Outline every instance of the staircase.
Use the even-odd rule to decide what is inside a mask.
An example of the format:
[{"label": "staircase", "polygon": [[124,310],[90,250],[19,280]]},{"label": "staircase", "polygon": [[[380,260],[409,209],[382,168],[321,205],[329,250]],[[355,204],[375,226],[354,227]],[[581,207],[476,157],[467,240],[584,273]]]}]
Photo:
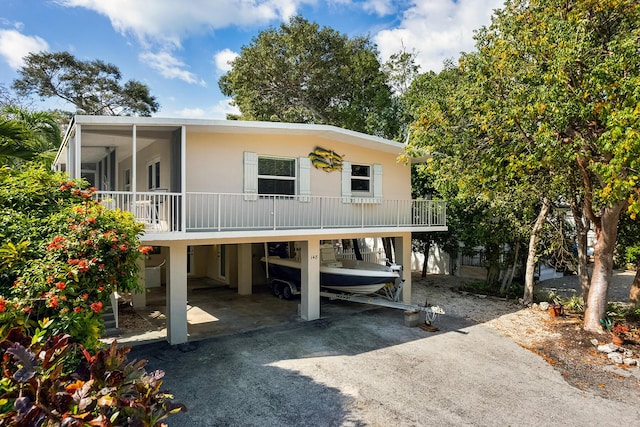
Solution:
[{"label": "staircase", "polygon": [[103,338],[113,337],[119,334],[118,322],[117,303],[117,295],[112,294],[109,303],[105,306],[102,314],[102,318],[104,323],[104,327]]}]

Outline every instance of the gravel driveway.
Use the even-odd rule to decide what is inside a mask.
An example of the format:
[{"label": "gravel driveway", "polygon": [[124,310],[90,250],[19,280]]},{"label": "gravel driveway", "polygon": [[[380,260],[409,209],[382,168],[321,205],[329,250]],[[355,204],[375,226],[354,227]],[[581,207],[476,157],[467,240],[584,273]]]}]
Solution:
[{"label": "gravel driveway", "polygon": [[149,359],[147,370],[161,369],[166,372],[164,386],[188,407],[188,412],[169,418],[169,426],[529,426],[556,424],[582,426],[598,422],[608,425],[634,425],[640,418],[640,407],[602,398],[568,385],[559,374],[540,357],[516,344],[486,324],[474,324],[459,317],[441,316],[436,323],[441,329],[436,333],[405,327],[400,310],[376,309],[330,319],[298,323],[196,342],[184,352],[163,342],[134,348],[130,357]]}]

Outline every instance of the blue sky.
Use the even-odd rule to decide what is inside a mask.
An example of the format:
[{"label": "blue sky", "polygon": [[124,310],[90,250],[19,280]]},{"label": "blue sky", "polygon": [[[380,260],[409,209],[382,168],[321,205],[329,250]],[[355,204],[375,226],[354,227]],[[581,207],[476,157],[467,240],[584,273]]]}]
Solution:
[{"label": "blue sky", "polygon": [[[67,51],[82,60],[99,59],[116,65],[122,73],[123,80],[136,79],[146,84],[161,105],[158,117],[222,118],[233,110],[228,101],[219,91],[217,80],[228,70],[228,62],[262,30],[276,26],[297,14],[321,25],[331,27],[350,36],[368,35],[377,44],[382,61],[403,48],[417,53],[421,71],[440,71],[444,58],[458,58],[459,52],[473,50],[473,30],[490,23],[491,11],[502,6],[503,0],[196,0],[0,0],[0,84],[9,89],[26,54],[45,50],[50,52]],[[32,107],[72,109],[60,101],[33,105]]]}]

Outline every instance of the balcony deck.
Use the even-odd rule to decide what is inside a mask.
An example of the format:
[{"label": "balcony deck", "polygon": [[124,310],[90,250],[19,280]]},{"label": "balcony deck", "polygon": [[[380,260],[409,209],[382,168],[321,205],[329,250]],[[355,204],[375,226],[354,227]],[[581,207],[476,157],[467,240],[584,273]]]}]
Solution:
[{"label": "balcony deck", "polygon": [[356,197],[343,198],[338,197],[291,196],[219,193],[187,192],[183,199],[182,193],[152,192],[99,191],[97,197],[103,205],[109,208],[132,212],[138,221],[145,223],[145,232],[211,232],[257,230],[274,230],[406,227],[413,228],[446,227],[446,205],[444,201],[430,200],[392,200]]}]

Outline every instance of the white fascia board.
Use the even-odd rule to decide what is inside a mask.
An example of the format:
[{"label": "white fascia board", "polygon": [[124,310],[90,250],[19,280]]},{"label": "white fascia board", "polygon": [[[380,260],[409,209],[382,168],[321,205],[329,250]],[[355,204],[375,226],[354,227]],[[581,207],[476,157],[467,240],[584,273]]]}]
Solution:
[{"label": "white fascia board", "polygon": [[222,243],[230,244],[241,243],[257,243],[283,241],[307,240],[313,238],[322,240],[345,239],[364,237],[394,237],[405,233],[430,231],[435,232],[448,230],[448,226],[434,226],[430,227],[393,227],[338,229],[292,230],[258,230],[249,232],[245,231],[197,232],[144,232],[140,238],[141,242],[148,245],[165,246],[174,241],[187,241],[188,244],[197,245],[217,244]]},{"label": "white fascia board", "polygon": [[200,130],[204,132],[219,133],[264,134],[316,135],[335,141],[340,141],[348,144],[362,146],[400,155],[404,148],[404,144],[383,138],[328,125],[273,122],[200,119],[146,117],[124,116],[92,116],[80,115],[75,117],[76,123],[91,125],[119,125],[123,126],[135,124],[139,126],[168,126],[175,127],[186,126],[188,131]]}]

